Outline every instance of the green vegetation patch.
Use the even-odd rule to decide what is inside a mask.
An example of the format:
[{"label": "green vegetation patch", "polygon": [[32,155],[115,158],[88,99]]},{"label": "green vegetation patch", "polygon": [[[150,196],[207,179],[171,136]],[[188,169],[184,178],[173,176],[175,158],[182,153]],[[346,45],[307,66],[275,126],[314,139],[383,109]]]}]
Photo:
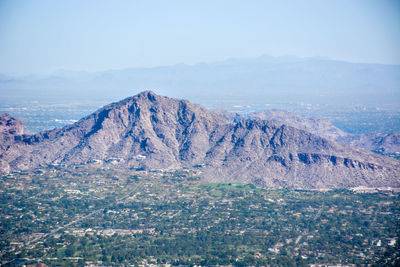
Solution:
[{"label": "green vegetation patch", "polygon": [[333,190],[324,192],[282,189],[262,189],[249,184],[231,183],[203,183],[188,172],[154,173],[117,171],[77,166],[71,167],[43,168],[39,173],[15,173],[1,178],[0,185],[0,244],[2,265],[17,265],[41,262],[54,266],[81,266],[90,264],[109,265],[169,264],[190,266],[231,265],[237,266],[266,265],[307,266],[311,264],[337,265],[344,264],[387,266],[400,264],[400,195],[393,193],[358,194],[348,190]]}]

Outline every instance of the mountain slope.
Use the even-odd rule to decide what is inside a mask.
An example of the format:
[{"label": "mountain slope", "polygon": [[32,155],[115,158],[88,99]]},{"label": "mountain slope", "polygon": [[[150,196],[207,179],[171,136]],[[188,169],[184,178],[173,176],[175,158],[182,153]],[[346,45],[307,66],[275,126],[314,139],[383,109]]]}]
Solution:
[{"label": "mountain slope", "polygon": [[336,139],[337,142],[359,147],[368,150],[373,151],[385,155],[396,157],[398,158],[400,155],[400,132],[393,132],[395,133],[385,134],[373,133],[354,135],[344,136]]},{"label": "mountain slope", "polygon": [[23,123],[18,119],[14,118],[8,114],[0,114],[0,154],[1,154],[11,146],[15,144],[16,140],[16,137],[20,136],[23,134],[24,130]]},{"label": "mountain slope", "polygon": [[334,126],[333,124],[325,120],[317,118],[307,118],[299,114],[282,110],[273,109],[271,110],[264,110],[266,111],[252,113],[247,116],[251,119],[259,119],[271,121],[275,122],[279,124],[283,124],[290,125],[296,128],[310,132],[320,136],[334,141],[341,137],[346,137],[350,135]]},{"label": "mountain slope", "polygon": [[3,171],[32,168],[41,164],[58,163],[70,164],[92,161],[111,161],[121,168],[172,169],[201,165],[204,178],[210,180],[251,182],[261,186],[328,187],[344,187],[361,185],[372,186],[399,186],[399,163],[393,160],[360,150],[343,146],[299,129],[263,120],[251,120],[232,122],[215,113],[184,100],[173,99],[157,95],[150,91],[146,91],[137,95],[109,105],[71,125],[30,136],[22,136],[20,141],[3,152],[0,158],[0,163]]},{"label": "mountain slope", "polygon": [[307,118],[301,115],[294,113],[281,110],[265,110],[265,111],[249,114],[247,117],[251,119],[260,119],[272,121],[281,124],[291,125],[296,128],[301,129],[314,134],[345,145],[349,145],[358,147],[368,151],[372,151],[391,156],[398,157],[400,150],[400,133],[398,132],[387,134],[374,133],[362,134],[353,134],[347,133],[341,130],[328,121],[317,118]]},{"label": "mountain slope", "polygon": [[69,126],[25,137],[23,142],[19,143],[13,150],[5,155],[14,155],[13,151],[20,150],[25,152],[9,160],[11,169],[19,169],[35,167],[39,163],[61,162],[70,163],[84,162],[95,159],[123,158],[126,165],[134,166],[138,163],[137,156],[144,154],[149,155],[140,163],[155,168],[180,167],[179,161],[186,161],[195,162],[209,148],[204,146],[209,136],[217,127],[229,123],[198,105],[194,105],[184,100],[176,100],[158,96],[151,92],[144,92],[136,96],[106,106],[94,113]]}]

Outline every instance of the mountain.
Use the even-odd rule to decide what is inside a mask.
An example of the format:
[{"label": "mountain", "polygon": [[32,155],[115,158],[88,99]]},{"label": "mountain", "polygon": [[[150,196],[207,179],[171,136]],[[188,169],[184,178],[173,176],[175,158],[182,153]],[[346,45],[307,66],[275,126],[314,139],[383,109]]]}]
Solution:
[{"label": "mountain", "polygon": [[4,151],[14,144],[15,144],[16,140],[15,137],[17,136],[21,136],[24,132],[24,127],[22,121],[18,119],[14,118],[8,114],[0,114],[0,153]]},{"label": "mountain", "polygon": [[256,58],[242,59],[233,59],[224,61],[191,65],[177,64],[179,65],[148,68],[134,68],[90,73],[61,71],[45,76],[10,77],[0,78],[0,102],[9,103],[16,99],[19,103],[23,100],[29,101],[33,99],[42,102],[49,99],[53,101],[64,101],[72,96],[74,100],[106,100],[113,101],[124,96],[138,93],[134,88],[146,88],[171,96],[189,99],[198,103],[209,104],[215,101],[223,102],[240,99],[249,103],[259,103],[263,104],[279,102],[283,99],[288,102],[295,102],[339,104],[383,105],[392,104],[399,108],[400,98],[400,66],[394,65],[355,63],[316,58],[280,57],[261,56]]},{"label": "mountain", "polygon": [[274,110],[265,110],[265,111],[248,114],[248,118],[253,119],[259,119],[271,121],[275,122],[279,124],[283,124],[290,125],[294,127],[320,136],[334,141],[341,137],[346,137],[350,135],[336,127],[328,121],[318,118],[307,118],[297,113],[280,110],[272,109]]},{"label": "mountain", "polygon": [[112,163],[117,168],[162,169],[199,168],[204,179],[211,181],[231,181],[250,182],[260,186],[271,187],[284,186],[308,188],[323,187],[378,186],[400,187],[400,165],[398,161],[351,147],[341,145],[300,129],[260,119],[231,121],[216,113],[188,101],[159,96],[149,90],[106,106],[71,125],[33,135],[21,135],[21,131],[15,133],[15,143],[3,151],[0,157],[0,166],[3,172],[33,168],[40,165],[62,163],[68,164],[94,162]]},{"label": "mountain", "polygon": [[398,158],[400,157],[400,132],[396,132],[388,134],[373,133],[354,135],[344,136],[337,139],[336,141],[346,144],[363,148],[363,149],[373,151],[381,154],[386,155],[392,156]]},{"label": "mountain", "polygon": [[284,124],[292,126],[296,128],[304,130],[327,139],[347,145],[358,147],[369,151],[373,151],[381,154],[395,157],[399,157],[400,153],[400,133],[398,132],[387,134],[376,133],[360,134],[351,134],[341,130],[328,121],[318,118],[308,118],[296,113],[280,110],[265,110],[265,111],[248,114],[246,117],[250,119],[259,119],[272,121],[280,124]]}]

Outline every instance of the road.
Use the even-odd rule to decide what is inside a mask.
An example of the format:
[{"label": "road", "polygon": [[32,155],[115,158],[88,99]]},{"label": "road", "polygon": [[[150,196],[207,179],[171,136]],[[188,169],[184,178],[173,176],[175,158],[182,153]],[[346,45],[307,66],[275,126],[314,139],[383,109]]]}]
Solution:
[{"label": "road", "polygon": [[[320,209],[319,209],[317,213],[314,217],[314,222],[316,222],[319,217],[320,217],[325,206],[323,205],[325,204],[323,204]],[[308,235],[308,231],[306,231],[306,232],[300,235],[296,238],[295,244],[298,244],[299,242],[302,238],[303,237],[306,235]]]}]

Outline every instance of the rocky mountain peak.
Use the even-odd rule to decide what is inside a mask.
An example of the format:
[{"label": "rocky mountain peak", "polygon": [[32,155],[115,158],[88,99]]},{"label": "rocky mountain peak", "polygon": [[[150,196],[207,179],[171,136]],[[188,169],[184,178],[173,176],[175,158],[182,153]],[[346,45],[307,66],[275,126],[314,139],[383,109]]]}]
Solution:
[{"label": "rocky mountain peak", "polygon": [[3,135],[22,135],[24,132],[24,126],[21,120],[15,118],[8,114],[4,113],[0,115],[0,134]]},{"label": "rocky mountain peak", "polygon": [[140,99],[147,99],[152,102],[155,102],[159,96],[152,91],[151,90],[147,90],[145,91],[144,91],[138,94],[136,97]]}]

